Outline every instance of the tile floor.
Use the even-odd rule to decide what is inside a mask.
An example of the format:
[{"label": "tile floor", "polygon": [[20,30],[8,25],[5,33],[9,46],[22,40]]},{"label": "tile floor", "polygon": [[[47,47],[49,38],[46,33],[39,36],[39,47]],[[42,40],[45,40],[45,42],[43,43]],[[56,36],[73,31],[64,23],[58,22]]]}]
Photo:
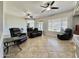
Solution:
[{"label": "tile floor", "polygon": [[30,39],[28,39],[25,43],[21,44],[22,51],[21,51],[16,47],[11,47],[9,52],[7,56],[7,58],[75,58],[75,44],[71,41],[73,40],[66,41],[62,41],[54,37],[41,36],[43,37],[38,37]]}]

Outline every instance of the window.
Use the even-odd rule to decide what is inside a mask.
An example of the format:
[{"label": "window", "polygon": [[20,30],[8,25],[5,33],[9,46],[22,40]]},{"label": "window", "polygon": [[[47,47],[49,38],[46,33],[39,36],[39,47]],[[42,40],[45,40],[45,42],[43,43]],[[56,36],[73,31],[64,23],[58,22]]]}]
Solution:
[{"label": "window", "polygon": [[37,26],[38,28],[38,30],[43,30],[43,22],[38,22]]},{"label": "window", "polygon": [[67,19],[65,18],[61,18],[63,19],[60,19],[48,20],[48,31],[54,31],[59,32],[66,29],[67,27]]},{"label": "window", "polygon": [[33,27],[34,29],[34,20],[27,20],[27,27]]}]

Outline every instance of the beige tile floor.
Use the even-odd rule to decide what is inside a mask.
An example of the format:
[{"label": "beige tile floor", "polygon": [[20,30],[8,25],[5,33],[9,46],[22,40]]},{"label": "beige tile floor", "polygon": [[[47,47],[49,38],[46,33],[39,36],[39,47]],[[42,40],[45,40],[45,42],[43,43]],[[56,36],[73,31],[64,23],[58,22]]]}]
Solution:
[{"label": "beige tile floor", "polygon": [[75,58],[75,44],[71,41],[73,40],[66,41],[62,41],[54,37],[41,36],[43,37],[38,37],[30,39],[28,39],[25,43],[21,44],[22,51],[21,51],[16,47],[11,47],[9,52],[7,56],[9,58]]}]

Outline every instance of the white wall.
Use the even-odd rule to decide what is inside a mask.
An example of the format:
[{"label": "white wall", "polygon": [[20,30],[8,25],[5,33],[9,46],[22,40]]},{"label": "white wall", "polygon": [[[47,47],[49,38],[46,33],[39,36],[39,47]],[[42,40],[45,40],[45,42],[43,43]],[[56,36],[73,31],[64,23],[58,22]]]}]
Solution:
[{"label": "white wall", "polygon": [[25,20],[22,18],[15,16],[11,14],[6,14],[5,12],[5,19],[4,30],[3,34],[5,35],[9,35],[10,37],[10,33],[9,28],[13,28],[11,27],[18,28],[23,28],[25,33],[26,31],[26,20]]},{"label": "white wall", "polygon": [[2,37],[3,27],[3,2],[0,1],[0,58],[4,57],[3,56],[3,41]]}]

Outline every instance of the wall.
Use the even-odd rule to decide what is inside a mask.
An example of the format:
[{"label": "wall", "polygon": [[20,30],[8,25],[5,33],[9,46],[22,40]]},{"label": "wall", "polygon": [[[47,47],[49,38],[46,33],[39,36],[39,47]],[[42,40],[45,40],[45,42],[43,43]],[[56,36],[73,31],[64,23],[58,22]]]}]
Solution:
[{"label": "wall", "polygon": [[3,27],[3,2],[0,1],[0,58],[4,57],[3,56],[3,41],[2,37]]},{"label": "wall", "polygon": [[3,34],[5,36],[10,36],[10,33],[9,28],[13,28],[11,27],[18,28],[23,28],[25,33],[26,31],[26,20],[25,20],[22,18],[15,16],[14,15],[5,13],[5,21]]}]

